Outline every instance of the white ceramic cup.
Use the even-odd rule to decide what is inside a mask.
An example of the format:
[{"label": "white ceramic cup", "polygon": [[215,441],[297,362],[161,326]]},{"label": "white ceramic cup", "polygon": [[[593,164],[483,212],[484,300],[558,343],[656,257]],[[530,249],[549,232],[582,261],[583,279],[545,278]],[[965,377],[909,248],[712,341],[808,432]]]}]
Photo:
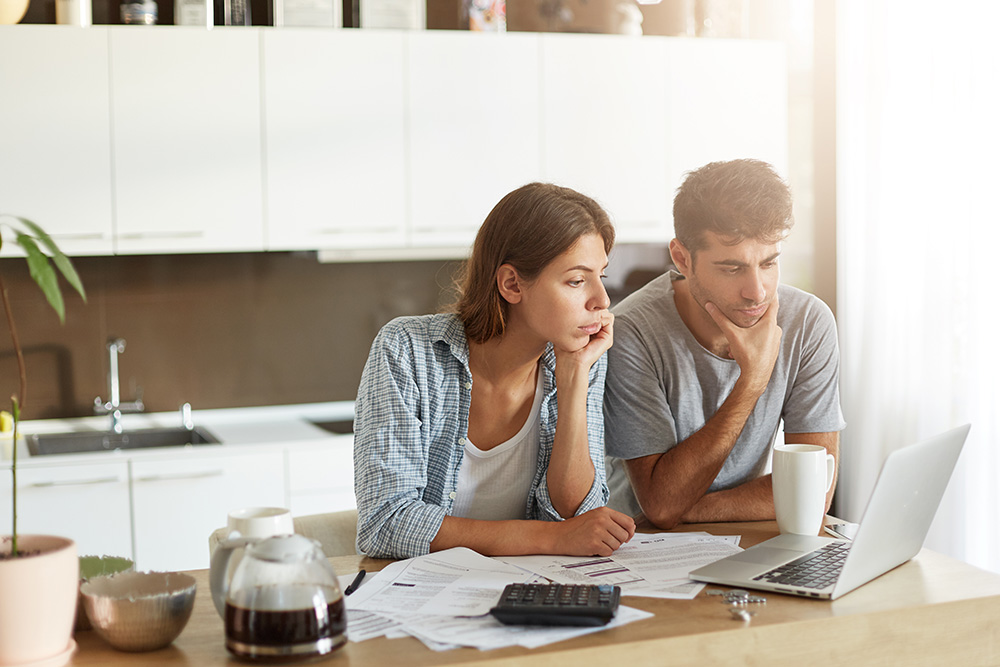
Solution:
[{"label": "white ceramic cup", "polygon": [[825,448],[817,445],[795,444],[779,444],[774,447],[772,465],[772,482],[775,510],[778,527],[781,533],[817,536],[821,528],[825,512],[826,495],[832,485],[835,471],[835,459]]},{"label": "white ceramic cup", "polygon": [[264,538],[276,535],[294,534],[294,528],[292,516],[289,509],[275,507],[250,507],[229,512],[227,524],[230,537],[236,533],[240,536],[245,537]]}]

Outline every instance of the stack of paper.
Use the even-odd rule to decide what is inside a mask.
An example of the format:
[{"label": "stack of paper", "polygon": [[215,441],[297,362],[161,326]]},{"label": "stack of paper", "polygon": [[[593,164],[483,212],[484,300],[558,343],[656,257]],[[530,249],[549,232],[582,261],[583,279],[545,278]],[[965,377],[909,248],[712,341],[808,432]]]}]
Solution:
[{"label": "stack of paper", "polygon": [[466,646],[488,649],[517,645],[531,648],[647,618],[653,614],[621,605],[615,618],[607,627],[566,627],[506,626],[488,615],[507,583],[540,582],[603,584],[620,585],[623,595],[692,599],[704,586],[687,578],[691,570],[738,551],[739,536],[716,537],[704,533],[662,534],[638,534],[608,558],[533,556],[489,558],[462,547],[393,563],[367,580],[352,596],[346,598],[348,611],[348,637],[352,642],[378,637],[414,636],[436,651]]},{"label": "stack of paper", "polygon": [[618,584],[625,595],[680,599],[693,599],[705,585],[688,579],[691,570],[740,551],[739,544],[740,536],[715,536],[705,533],[670,533],[648,534],[636,533],[634,537],[608,557],[599,558],[536,556],[500,557],[503,562],[525,569],[558,583]]}]

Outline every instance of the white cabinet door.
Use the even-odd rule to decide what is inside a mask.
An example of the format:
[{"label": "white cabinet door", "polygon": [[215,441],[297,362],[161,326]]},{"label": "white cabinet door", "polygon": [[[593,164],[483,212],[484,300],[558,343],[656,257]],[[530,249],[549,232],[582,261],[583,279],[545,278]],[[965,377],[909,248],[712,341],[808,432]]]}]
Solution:
[{"label": "white cabinet door", "polygon": [[293,448],[287,450],[289,477],[290,508],[294,516],[349,510],[356,507],[356,499],[354,491],[353,458],[353,436],[346,436],[331,441],[328,445]]},{"label": "white cabinet door", "polygon": [[259,30],[245,28],[205,30],[181,27],[137,29],[133,26],[110,27],[112,81],[117,253],[141,253],[263,250]]},{"label": "white cabinet door", "polygon": [[[68,254],[110,254],[112,247],[112,193],[109,113],[108,30],[95,27],[84,30],[52,26],[0,26],[0,169],[0,200],[3,212],[25,217],[41,225]],[[12,247],[2,254],[11,255]]]},{"label": "white cabinet door", "polygon": [[667,53],[665,39],[561,34],[542,37],[543,132],[545,179],[580,191],[598,200],[613,218],[619,241],[668,241],[667,228],[673,187],[667,181],[668,150],[666,106],[667,82],[664,73]]},{"label": "white cabinet door", "polygon": [[334,31],[287,28],[264,32],[264,102],[266,129],[267,247],[271,250],[403,246],[406,215],[404,161],[403,33],[392,31]]},{"label": "white cabinet door", "polygon": [[[133,558],[127,461],[77,464],[53,466],[18,466],[18,534],[53,534],[74,539],[79,555],[111,555]],[[10,508],[11,477],[5,470],[0,487],[3,511],[0,515],[0,534],[10,534],[12,519]]]},{"label": "white cabinet door", "polygon": [[541,178],[538,59],[539,37],[528,34],[489,34],[456,32],[417,32],[408,34],[408,91],[410,166],[409,193],[412,215],[412,246],[469,247],[485,217],[503,195],[521,185]]},{"label": "white cabinet door", "polygon": [[666,71],[669,91],[667,119],[670,166],[666,185],[671,194],[680,184],[684,173],[713,161],[743,158],[755,158],[771,163],[782,176],[788,177],[787,71],[783,44],[774,42],[711,39],[707,40],[667,40],[669,66]]},{"label": "white cabinet door", "polygon": [[225,525],[229,511],[247,506],[283,506],[285,501],[283,452],[273,450],[256,453],[185,453],[184,458],[133,459],[131,463],[134,516],[136,566],[141,569],[176,570],[207,568],[209,564],[208,538],[214,530]]}]

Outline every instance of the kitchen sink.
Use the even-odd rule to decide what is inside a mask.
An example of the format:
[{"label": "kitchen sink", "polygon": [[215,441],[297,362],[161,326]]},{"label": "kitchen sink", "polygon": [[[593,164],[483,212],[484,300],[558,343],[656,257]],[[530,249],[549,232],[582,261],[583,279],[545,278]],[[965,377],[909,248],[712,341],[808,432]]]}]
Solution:
[{"label": "kitchen sink", "polygon": [[316,426],[334,434],[353,434],[354,430],[353,425],[353,419],[346,420],[322,421],[315,421],[311,422]]},{"label": "kitchen sink", "polygon": [[139,429],[121,433],[94,431],[26,435],[26,441],[31,455],[39,456],[59,454],[163,447],[190,445],[217,444],[219,440],[210,432],[200,427],[189,429],[181,427],[169,428]]}]

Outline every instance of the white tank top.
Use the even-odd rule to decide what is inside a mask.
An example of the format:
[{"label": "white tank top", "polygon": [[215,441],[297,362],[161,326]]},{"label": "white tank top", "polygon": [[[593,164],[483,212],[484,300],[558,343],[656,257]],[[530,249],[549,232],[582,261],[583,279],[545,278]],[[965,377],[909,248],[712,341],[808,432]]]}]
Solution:
[{"label": "white tank top", "polygon": [[468,438],[464,447],[464,457],[459,471],[455,501],[451,515],[467,518],[489,520],[523,519],[532,482],[537,471],[540,434],[540,407],[543,394],[543,373],[539,371],[534,398],[529,415],[519,432],[507,441],[487,451],[480,450]]}]

